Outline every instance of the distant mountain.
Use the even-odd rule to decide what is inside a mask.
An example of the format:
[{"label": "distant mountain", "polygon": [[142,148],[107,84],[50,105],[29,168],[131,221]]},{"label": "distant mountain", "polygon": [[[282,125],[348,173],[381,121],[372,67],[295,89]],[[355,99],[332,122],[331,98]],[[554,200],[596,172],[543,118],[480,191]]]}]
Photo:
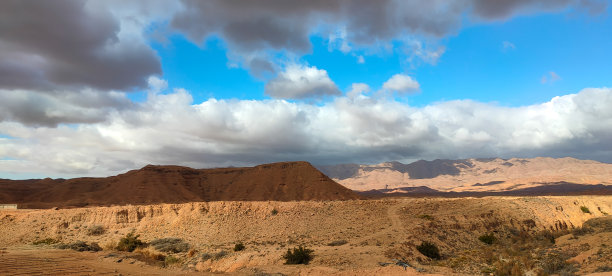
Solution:
[{"label": "distant mountain", "polygon": [[357,199],[359,195],[335,182],[306,162],[283,162],[243,168],[199,169],[176,166],[157,166],[149,165],[141,169],[110,177],[102,178],[48,179],[36,180],[8,180],[0,179],[0,203],[17,203],[21,208],[78,207],[82,206],[169,203],[177,203],[203,201],[231,201],[235,200],[252,201],[335,200]]},{"label": "distant mountain", "polygon": [[[588,160],[580,160],[572,158],[549,158],[540,157],[529,159],[514,158],[510,159],[491,158],[485,159],[441,160],[426,161],[422,160],[408,164],[397,162],[387,162],[375,165],[346,164],[331,166],[320,166],[319,169],[335,181],[352,190],[363,191],[377,190],[384,193],[398,192],[407,187],[424,187],[443,192],[502,192],[523,190],[532,191],[534,187],[562,184],[612,185],[612,165]],[[562,191],[574,186],[566,186],[554,188]],[[576,188],[582,192],[584,188]]]}]

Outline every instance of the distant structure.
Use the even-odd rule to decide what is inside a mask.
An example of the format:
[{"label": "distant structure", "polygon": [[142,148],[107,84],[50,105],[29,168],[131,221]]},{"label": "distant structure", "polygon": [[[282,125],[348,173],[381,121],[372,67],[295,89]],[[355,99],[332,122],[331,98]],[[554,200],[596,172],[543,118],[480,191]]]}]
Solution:
[{"label": "distant structure", "polygon": [[17,204],[0,204],[0,209],[18,209],[17,206]]}]

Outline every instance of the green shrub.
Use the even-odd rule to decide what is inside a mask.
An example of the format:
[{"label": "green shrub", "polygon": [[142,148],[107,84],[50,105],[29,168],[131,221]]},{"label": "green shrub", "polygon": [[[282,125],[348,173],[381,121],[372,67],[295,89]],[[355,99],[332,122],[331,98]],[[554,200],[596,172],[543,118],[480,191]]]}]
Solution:
[{"label": "green shrub", "polygon": [[420,243],[422,244],[416,247],[419,252],[424,255],[432,259],[439,259],[441,258],[438,247],[433,243],[427,241]]},{"label": "green shrub", "polygon": [[37,245],[44,244],[49,245],[59,243],[59,241],[55,239],[51,238],[45,238],[47,239],[38,240],[33,242],[33,245]]},{"label": "green shrub", "polygon": [[88,229],[87,234],[91,236],[97,236],[101,235],[105,233],[105,228],[102,226],[98,225],[94,225]]},{"label": "green shrub", "polygon": [[308,249],[301,246],[297,247],[299,248],[293,248],[293,251],[290,249],[287,250],[286,254],[283,255],[283,257],[286,261],[285,260],[285,264],[307,264],[311,261],[313,257],[312,252],[313,254],[314,250]]},{"label": "green shrub", "polygon": [[164,238],[160,239],[157,239],[150,242],[150,245],[154,247],[157,250],[163,252],[179,253],[188,251],[190,247],[188,243],[184,242],[182,239],[178,238]]},{"label": "green shrub", "polygon": [[427,220],[432,220],[434,219],[433,216],[427,214],[423,214],[423,215],[418,216],[419,218]]},{"label": "green shrub", "polygon": [[490,234],[486,234],[479,237],[478,239],[482,242],[489,245],[493,244],[496,240],[495,236],[491,233]]},{"label": "green shrub", "polygon": [[276,209],[272,209],[271,214],[272,215],[277,215],[278,214],[278,210]]},{"label": "green shrub", "polygon": [[591,214],[590,209],[589,211],[588,207],[584,206],[581,206],[580,208],[583,213],[586,213]]},{"label": "green shrub", "polygon": [[237,242],[239,243],[235,244],[234,249],[235,252],[244,250],[245,248],[244,244],[241,242]]},{"label": "green shrub", "polygon": [[133,231],[129,233],[124,237],[123,238],[122,237],[117,245],[117,250],[131,252],[140,247],[144,247],[144,243],[139,239],[138,239],[140,235],[134,235]]}]

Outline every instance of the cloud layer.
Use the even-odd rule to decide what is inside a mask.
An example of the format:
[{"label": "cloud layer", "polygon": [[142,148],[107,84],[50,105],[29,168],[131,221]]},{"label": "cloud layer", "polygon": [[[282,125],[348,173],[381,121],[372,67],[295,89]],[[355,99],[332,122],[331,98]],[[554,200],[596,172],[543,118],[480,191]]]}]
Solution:
[{"label": "cloud layer", "polygon": [[268,82],[265,87],[265,93],[275,98],[295,99],[318,98],[325,96],[337,96],[342,94],[335,83],[330,79],[326,70],[311,67],[295,65],[290,65],[274,79]]},{"label": "cloud layer", "polygon": [[571,156],[609,161],[612,151],[612,109],[612,89],[584,89],[578,93],[554,98],[547,103],[513,108],[466,100],[443,102],[417,108],[385,98],[369,97],[358,92],[368,88],[357,85],[352,97],[340,97],[321,106],[277,100],[250,101],[246,100],[211,100],[194,104],[191,96],[187,91],[179,89],[167,94],[150,94],[149,99],[135,108],[112,111],[105,121],[71,127],[67,126],[31,128],[19,123],[3,121],[0,127],[9,138],[1,138],[0,161],[4,172],[27,172],[33,169],[55,175],[105,175],[140,167],[148,163],[163,164],[179,164],[197,167],[244,165],[286,160],[306,160],[319,164],[355,162],[362,163],[376,163],[381,161],[444,158],[538,156]]}]

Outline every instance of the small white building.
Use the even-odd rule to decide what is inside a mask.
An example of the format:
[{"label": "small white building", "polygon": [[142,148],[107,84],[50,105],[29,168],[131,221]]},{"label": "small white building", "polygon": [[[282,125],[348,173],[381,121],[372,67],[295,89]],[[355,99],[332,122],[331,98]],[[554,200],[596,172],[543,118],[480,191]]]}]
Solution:
[{"label": "small white building", "polygon": [[0,204],[0,209],[17,209],[17,204]]}]

